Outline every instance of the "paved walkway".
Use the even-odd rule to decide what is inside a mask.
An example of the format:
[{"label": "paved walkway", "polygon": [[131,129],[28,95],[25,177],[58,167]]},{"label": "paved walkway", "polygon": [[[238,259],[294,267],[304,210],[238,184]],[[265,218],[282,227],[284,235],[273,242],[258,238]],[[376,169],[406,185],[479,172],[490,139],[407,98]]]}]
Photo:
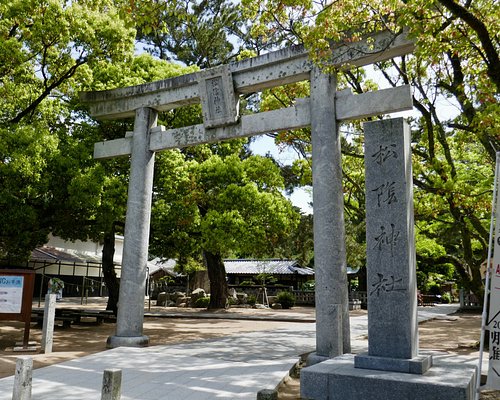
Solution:
[{"label": "paved walkway", "polygon": [[[297,361],[300,354],[313,351],[315,346],[315,323],[284,322],[282,328],[273,330],[247,333],[220,338],[166,346],[154,346],[146,348],[118,348],[38,369],[33,371],[33,400],[58,399],[73,400],[95,400],[100,398],[103,370],[109,368],[122,368],[122,400],[156,400],[160,398],[172,400],[245,399],[255,399],[258,391],[265,388],[275,388]],[[366,348],[367,319],[364,315],[351,318],[353,348],[356,352]],[[438,306],[419,310],[419,320],[431,319],[456,312],[457,306]],[[0,400],[10,400],[12,395],[13,377],[0,379]]]}]

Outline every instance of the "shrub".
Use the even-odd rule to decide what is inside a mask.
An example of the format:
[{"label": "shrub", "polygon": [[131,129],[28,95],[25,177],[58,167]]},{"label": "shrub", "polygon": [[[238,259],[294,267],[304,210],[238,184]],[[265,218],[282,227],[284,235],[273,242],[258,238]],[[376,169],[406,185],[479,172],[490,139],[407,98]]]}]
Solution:
[{"label": "shrub", "polygon": [[208,295],[207,297],[203,297],[196,300],[194,307],[197,308],[208,308],[210,302],[210,298]]},{"label": "shrub", "polygon": [[305,282],[302,285],[301,289],[305,291],[311,291],[315,290],[315,280],[309,280]]},{"label": "shrub", "polygon": [[277,295],[277,302],[280,303],[283,309],[288,309],[294,306],[295,304],[295,297],[292,293],[288,292],[279,292]]},{"label": "shrub", "polygon": [[449,304],[453,301],[452,300],[450,293],[444,293],[441,297],[442,304],[443,303]]},{"label": "shrub", "polygon": [[277,282],[277,278],[272,275],[273,274],[265,273],[261,273],[256,276],[256,278],[257,280],[261,286],[266,286],[266,284],[269,285]]},{"label": "shrub", "polygon": [[254,280],[246,280],[242,281],[239,285],[240,286],[253,286],[256,284],[252,281]]},{"label": "shrub", "polygon": [[251,306],[255,306],[257,299],[255,295],[249,295],[247,298],[247,304],[249,304]]}]

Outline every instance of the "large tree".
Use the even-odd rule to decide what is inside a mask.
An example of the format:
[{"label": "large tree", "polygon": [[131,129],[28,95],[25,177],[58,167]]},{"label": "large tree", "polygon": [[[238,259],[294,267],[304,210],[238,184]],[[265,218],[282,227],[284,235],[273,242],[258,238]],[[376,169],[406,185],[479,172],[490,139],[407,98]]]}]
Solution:
[{"label": "large tree", "polygon": [[182,259],[190,257],[198,258],[202,254],[208,270],[211,287],[210,309],[225,308],[227,300],[227,287],[223,257],[244,255],[269,256],[274,254],[274,247],[298,224],[298,214],[288,200],[284,198],[280,190],[284,187],[279,169],[271,159],[259,156],[251,156],[243,159],[233,152],[242,146],[240,142],[229,154],[213,154],[211,150],[205,148],[205,158],[200,161],[181,151],[164,152],[158,157],[153,211],[151,244],[154,254]]},{"label": "large tree", "polygon": [[145,0],[135,2],[133,11],[136,16],[138,32],[137,39],[144,44],[146,50],[161,59],[181,61],[187,65],[196,65],[203,69],[226,63],[238,56],[240,52],[251,44],[240,9],[235,3],[227,0],[162,0],[155,2]]},{"label": "large tree", "polygon": [[[420,265],[452,265],[463,286],[479,294],[482,287],[479,268],[486,256],[488,237],[487,229],[495,152],[499,147],[498,128],[500,124],[499,89],[499,41],[500,5],[492,0],[467,1],[445,0],[398,0],[323,2],[269,0],[265,1],[242,0],[249,16],[257,21],[253,29],[254,34],[272,38],[275,32],[295,43],[303,43],[309,48],[314,59],[326,67],[331,42],[356,41],[362,36],[384,29],[398,32],[405,28],[416,42],[415,54],[375,65],[386,85],[393,86],[403,83],[411,84],[414,89],[414,106],[420,115],[412,120],[416,209],[417,239],[443,251],[425,252],[425,246],[416,246],[420,253]],[[349,216],[362,216],[363,187],[346,162],[345,168],[346,204]],[[340,84],[349,85],[357,94],[377,87],[363,69],[342,72]],[[353,147],[351,142],[344,142],[344,155],[362,157],[361,148]],[[295,140],[291,133],[285,139],[291,143],[305,140],[300,132]],[[451,115],[441,111],[446,102],[456,109]],[[348,132],[360,132],[360,126],[347,127]],[[360,212],[355,210],[358,202]]]},{"label": "large tree", "polygon": [[82,174],[88,177],[100,173],[89,163],[92,135],[83,134],[79,120],[80,115],[74,112],[74,105],[71,100],[75,93],[90,80],[92,68],[131,56],[133,51],[134,31],[120,15],[120,10],[110,1],[3,1],[0,6],[0,208],[0,257],[15,261],[26,261],[32,249],[45,243],[49,232],[57,230],[59,221],[63,221],[70,206],[68,199],[77,186],[74,180]]},{"label": "large tree", "polygon": [[2,111],[0,117],[0,258],[16,263],[26,261],[32,249],[45,243],[50,232],[72,240],[76,239],[104,241],[103,264],[104,275],[109,294],[108,308],[115,310],[118,299],[118,286],[113,266],[114,233],[122,231],[124,219],[129,167],[126,159],[97,162],[92,157],[93,144],[97,141],[122,137],[131,129],[131,121],[97,123],[89,118],[87,112],[78,105],[78,91],[83,90],[99,90],[132,85],[167,78],[194,70],[162,61],[156,61],[146,55],[134,57],[135,32],[132,15],[124,3],[107,1],[76,1],[69,2],[63,1],[9,1],[0,5],[1,22],[0,27],[0,103]]}]

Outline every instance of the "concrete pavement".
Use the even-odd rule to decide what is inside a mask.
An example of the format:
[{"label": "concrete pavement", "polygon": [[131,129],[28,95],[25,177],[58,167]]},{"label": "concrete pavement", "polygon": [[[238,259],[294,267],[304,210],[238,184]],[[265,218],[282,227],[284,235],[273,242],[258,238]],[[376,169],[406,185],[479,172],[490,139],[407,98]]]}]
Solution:
[{"label": "concrete pavement", "polygon": [[[33,371],[33,399],[94,400],[100,398],[103,370],[110,368],[122,368],[122,400],[146,400],[169,399],[173,400],[220,399],[255,399],[258,391],[265,388],[275,388],[297,361],[300,355],[315,350],[315,323],[283,322],[282,328],[278,329],[233,335],[222,338],[165,346],[154,346],[146,348],[118,348],[38,369]],[[363,316],[351,317],[351,334],[355,353],[366,349],[367,318]],[[457,306],[441,306],[419,308],[419,320],[431,319],[455,312]],[[0,379],[0,400],[10,400],[12,395],[13,377]]]}]

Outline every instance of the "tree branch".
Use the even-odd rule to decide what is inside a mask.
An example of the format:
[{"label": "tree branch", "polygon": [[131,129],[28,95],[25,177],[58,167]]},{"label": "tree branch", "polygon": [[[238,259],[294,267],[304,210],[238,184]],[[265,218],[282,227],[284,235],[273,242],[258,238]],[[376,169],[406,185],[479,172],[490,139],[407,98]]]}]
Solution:
[{"label": "tree branch", "polygon": [[485,25],[482,21],[461,5],[452,0],[440,0],[438,1],[456,17],[464,21],[477,35],[484,50],[487,61],[487,73],[497,88],[497,90],[500,90],[500,57]]},{"label": "tree branch", "polygon": [[61,77],[45,88],[45,90],[40,94],[38,98],[33,101],[28,107],[23,110],[15,117],[8,122],[13,123],[11,124],[18,123],[22,120],[21,119],[33,112],[40,104],[44,99],[50,95],[51,91],[61,85],[64,81],[68,79],[75,74],[77,68],[87,62],[87,58],[79,59],[66,73],[64,73]]}]

